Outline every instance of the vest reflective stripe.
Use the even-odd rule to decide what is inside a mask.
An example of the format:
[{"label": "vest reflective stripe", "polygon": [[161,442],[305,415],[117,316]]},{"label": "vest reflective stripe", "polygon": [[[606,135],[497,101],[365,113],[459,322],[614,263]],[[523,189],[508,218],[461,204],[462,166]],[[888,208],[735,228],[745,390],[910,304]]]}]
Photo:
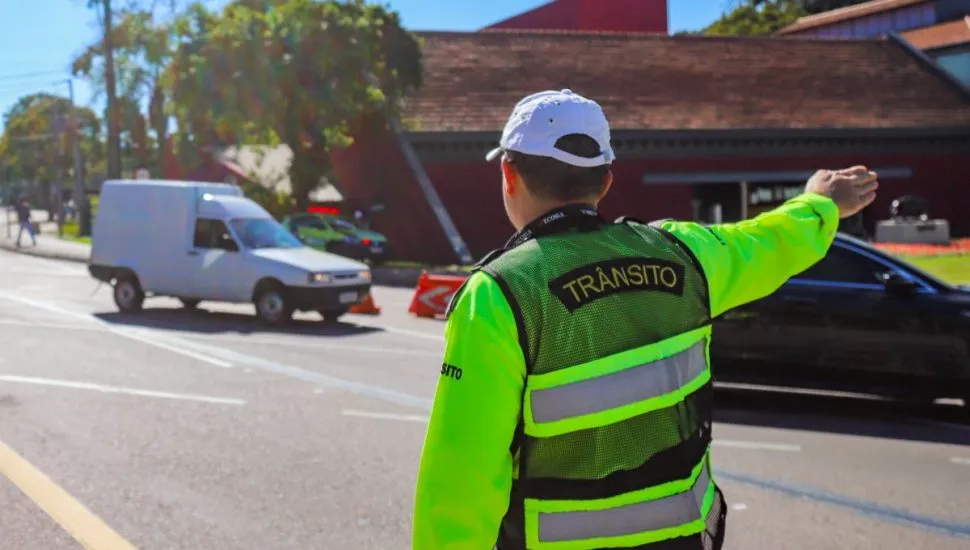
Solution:
[{"label": "vest reflective stripe", "polygon": [[523,422],[525,435],[542,438],[609,425],[656,410],[675,406],[710,380],[707,349],[711,332],[709,325],[670,338],[666,340],[546,374],[527,376],[523,406]]},{"label": "vest reflective stripe", "polygon": [[560,549],[602,547],[622,547],[647,544],[677,537],[688,536],[704,531],[715,497],[715,487],[709,472],[709,458],[705,457],[690,478],[665,485],[680,485],[680,490],[671,492],[664,485],[600,501],[544,501],[526,500],[526,536],[529,548],[544,549]]},{"label": "vest reflective stripe", "polygon": [[540,423],[557,421],[602,412],[675,392],[703,373],[707,367],[706,340],[702,340],[684,351],[669,357],[596,378],[547,389],[537,390],[531,393],[531,410],[534,421]]},{"label": "vest reflective stripe", "polygon": [[649,501],[601,511],[540,514],[538,526],[540,542],[549,542],[623,536],[675,527],[701,519],[703,515],[702,509],[711,481],[706,469],[704,469],[692,488],[687,492],[653,501]]}]

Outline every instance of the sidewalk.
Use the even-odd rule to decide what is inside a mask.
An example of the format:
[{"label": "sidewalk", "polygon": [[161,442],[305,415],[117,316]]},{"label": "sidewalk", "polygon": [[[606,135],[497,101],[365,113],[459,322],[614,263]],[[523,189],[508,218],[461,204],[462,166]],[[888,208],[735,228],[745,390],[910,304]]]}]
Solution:
[{"label": "sidewalk", "polygon": [[13,227],[11,231],[11,235],[8,239],[6,231],[0,232],[0,249],[21,253],[34,256],[83,263],[88,263],[91,252],[90,246],[83,243],[63,240],[53,235],[47,235],[41,234],[36,236],[37,242],[36,246],[32,245],[29,236],[23,235],[20,248],[16,247],[17,228]]}]

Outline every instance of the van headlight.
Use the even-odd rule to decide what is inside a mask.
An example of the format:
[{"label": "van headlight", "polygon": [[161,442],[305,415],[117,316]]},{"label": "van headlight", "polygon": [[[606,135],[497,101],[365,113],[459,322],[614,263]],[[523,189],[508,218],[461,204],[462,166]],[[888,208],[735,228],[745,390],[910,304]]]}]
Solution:
[{"label": "van headlight", "polygon": [[372,275],[370,271],[368,270],[363,270],[365,271],[360,271],[358,274],[359,279],[363,280],[364,281],[371,281]]},{"label": "van headlight", "polygon": [[309,273],[309,281],[311,284],[316,283],[330,284],[333,280],[333,276],[328,273]]}]

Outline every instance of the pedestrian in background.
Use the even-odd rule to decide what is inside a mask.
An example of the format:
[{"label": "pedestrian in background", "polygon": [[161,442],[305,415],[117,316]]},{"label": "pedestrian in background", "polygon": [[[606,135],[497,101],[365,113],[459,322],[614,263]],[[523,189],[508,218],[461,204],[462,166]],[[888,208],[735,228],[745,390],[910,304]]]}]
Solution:
[{"label": "pedestrian in background", "polygon": [[31,219],[31,208],[29,203],[25,197],[21,197],[18,202],[17,207],[17,213],[19,225],[19,229],[16,244],[17,248],[21,246],[21,238],[24,231],[26,231],[30,237],[33,246],[36,246],[36,240],[34,230]]},{"label": "pedestrian in background", "polygon": [[534,94],[516,104],[497,149],[486,158],[500,161],[505,209],[517,232],[504,248],[485,256],[453,299],[448,312],[444,359],[419,469],[414,516],[413,549],[517,550],[635,548],[657,550],[712,550],[723,545],[727,507],[710,465],[713,390],[708,354],[712,319],[726,311],[774,292],[788,279],[825,257],[841,219],[860,211],[875,199],[876,175],[862,167],[816,173],[807,183],[805,193],[754,219],[732,224],[705,226],[690,222],[665,221],[647,224],[627,217],[608,223],[596,208],[612,186],[610,128],[599,104],[566,90]]}]

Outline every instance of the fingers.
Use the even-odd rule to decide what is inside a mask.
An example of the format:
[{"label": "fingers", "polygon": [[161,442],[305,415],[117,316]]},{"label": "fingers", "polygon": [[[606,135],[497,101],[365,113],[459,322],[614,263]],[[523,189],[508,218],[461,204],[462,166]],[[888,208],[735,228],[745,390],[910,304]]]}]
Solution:
[{"label": "fingers", "polygon": [[851,185],[856,186],[866,185],[877,180],[878,175],[875,172],[864,170],[858,171],[842,171],[836,172],[835,178],[838,179],[847,180]]},{"label": "fingers", "polygon": [[856,189],[859,194],[862,195],[873,193],[879,188],[879,182],[874,179],[866,181],[865,179],[861,184],[858,184]]},{"label": "fingers", "polygon": [[869,172],[865,166],[858,165],[850,168],[841,169],[835,171],[836,174],[840,174],[844,175],[853,176],[861,175]]},{"label": "fingers", "polygon": [[860,210],[871,205],[874,201],[876,197],[876,192],[870,192],[860,196],[860,202],[861,206]]}]

